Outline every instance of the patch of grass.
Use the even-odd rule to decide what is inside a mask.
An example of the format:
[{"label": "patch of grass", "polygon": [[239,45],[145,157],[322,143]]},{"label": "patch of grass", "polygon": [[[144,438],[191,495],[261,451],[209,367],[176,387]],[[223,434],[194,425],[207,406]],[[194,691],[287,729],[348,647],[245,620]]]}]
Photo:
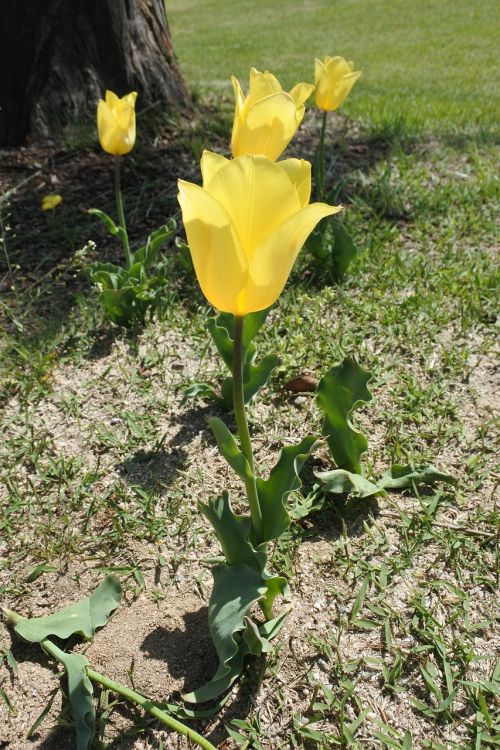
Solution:
[{"label": "patch of grass", "polygon": [[444,0],[440,3],[381,0],[376,3],[366,0],[312,0],[306,3],[275,0],[257,6],[250,0],[241,0],[231,12],[222,0],[206,0],[201,3],[190,0],[165,0],[167,15],[173,33],[175,48],[188,81],[205,91],[217,89],[231,93],[230,76],[234,75],[245,82],[250,66],[273,71],[288,88],[300,80],[311,81],[314,76],[314,57],[338,54],[353,60],[364,75],[345,104],[347,114],[368,119],[377,130],[430,128],[459,134],[465,129],[488,136],[490,131],[498,131],[499,88],[496,84],[496,44],[494,19],[499,17],[495,0],[479,0],[473,4],[464,0]]}]

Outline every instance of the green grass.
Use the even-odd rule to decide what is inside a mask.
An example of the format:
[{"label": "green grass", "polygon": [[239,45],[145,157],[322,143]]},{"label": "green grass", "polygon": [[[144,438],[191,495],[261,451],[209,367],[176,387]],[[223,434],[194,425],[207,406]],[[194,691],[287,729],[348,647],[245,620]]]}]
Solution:
[{"label": "green grass", "polygon": [[410,0],[313,0],[306,2],[278,0],[258,4],[252,0],[239,0],[230,11],[224,0],[165,0],[167,14],[173,33],[175,48],[188,81],[203,91],[222,91],[232,96],[229,76],[236,75],[243,83],[247,82],[249,68],[268,69],[276,74],[284,85],[290,87],[300,80],[312,81],[314,77],[314,57],[337,54],[353,60],[363,74],[344,107],[348,114],[378,122],[403,117],[408,127],[454,131],[497,130],[500,90],[497,75],[497,41],[495,29],[500,21],[499,4],[494,0],[450,0],[414,2]]}]

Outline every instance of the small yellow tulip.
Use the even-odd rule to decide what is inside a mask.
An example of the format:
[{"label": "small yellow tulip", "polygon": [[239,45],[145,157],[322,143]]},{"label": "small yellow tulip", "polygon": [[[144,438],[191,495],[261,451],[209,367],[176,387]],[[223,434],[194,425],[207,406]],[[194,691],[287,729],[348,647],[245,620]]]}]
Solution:
[{"label": "small yellow tulip", "polygon": [[305,102],[314,89],[312,85],[300,82],[288,93],[284,91],[275,76],[268,72],[262,73],[251,67],[250,76],[249,95],[245,98],[237,78],[232,77],[232,81],[236,100],[231,144],[233,157],[251,154],[260,154],[274,160],[278,159],[293,137],[303,118],[305,110]]},{"label": "small yellow tulip", "polygon": [[340,211],[341,207],[333,207],[320,202],[308,205],[311,191],[311,166],[309,162],[297,159],[288,159],[277,163],[264,156],[247,155],[230,160],[205,150],[201,162],[203,186],[179,180],[179,201],[195,271],[203,293],[211,304],[220,310],[240,316],[267,308],[274,303],[283,290],[296,258],[307,237],[322,218]]},{"label": "small yellow tulip", "polygon": [[123,155],[129,153],[133,148],[136,136],[135,105],[137,93],[133,91],[120,99],[117,95],[110,91],[106,91],[105,100],[99,100],[97,111],[97,124],[100,143],[105,152],[115,155]]},{"label": "small yellow tulip", "polygon": [[63,200],[61,195],[57,194],[48,194],[42,197],[41,206],[42,210],[45,211],[52,210],[58,206]]},{"label": "small yellow tulip", "polygon": [[362,73],[358,71],[353,71],[353,63],[347,61],[343,58],[338,56],[334,57],[325,56],[324,61],[315,60],[315,79],[316,85],[315,100],[317,107],[325,111],[337,110],[342,104],[356,81]]}]

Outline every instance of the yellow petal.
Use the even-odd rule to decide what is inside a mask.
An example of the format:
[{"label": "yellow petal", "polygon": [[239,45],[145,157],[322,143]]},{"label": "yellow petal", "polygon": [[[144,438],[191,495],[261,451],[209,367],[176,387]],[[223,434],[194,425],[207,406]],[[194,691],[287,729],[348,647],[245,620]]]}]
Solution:
[{"label": "yellow petal", "polygon": [[285,149],[295,133],[297,128],[295,103],[289,94],[282,92],[261,99],[249,108],[247,115],[244,121],[240,123],[237,134],[232,144],[234,157],[249,154],[260,154],[274,160],[278,158]]},{"label": "yellow petal", "polygon": [[208,187],[210,193],[226,211],[236,232],[246,257],[250,258],[257,247],[279,226],[291,215],[299,211],[301,206],[298,193],[287,172],[270,159],[260,156],[245,156],[228,162],[215,174]]},{"label": "yellow petal", "polygon": [[301,208],[307,205],[309,202],[311,190],[311,165],[309,161],[293,158],[279,161],[278,164],[286,173],[297,191]]},{"label": "yellow petal", "polygon": [[109,90],[106,90],[105,95],[105,100],[109,107],[113,108],[117,106],[118,105],[120,100],[118,96],[113,92]]},{"label": "yellow petal", "polygon": [[282,91],[282,88],[279,82],[275,76],[267,71],[263,73],[258,71],[254,68],[251,68],[250,73],[249,93],[248,98],[251,104],[263,98]]},{"label": "yellow petal", "polygon": [[49,194],[42,197],[41,208],[45,211],[54,209],[63,201],[62,196],[58,194]]},{"label": "yellow petal", "polygon": [[206,188],[220,168],[224,166],[228,161],[228,159],[221,155],[204,149],[200,163],[204,189]]},{"label": "yellow petal", "polygon": [[211,304],[220,310],[237,314],[236,303],[238,296],[248,281],[248,264],[228,215],[223,206],[202,187],[179,179],[178,184],[179,190],[178,199],[180,204],[188,242],[197,278],[203,293]]},{"label": "yellow petal", "polygon": [[314,90],[314,85],[305,83],[299,83],[291,89],[290,94],[294,100],[297,108],[302,107],[309,97]]},{"label": "yellow petal", "polygon": [[247,313],[264,309],[274,303],[281,293],[289,276],[297,256],[308,236],[320,220],[341,210],[340,206],[334,207],[321,203],[315,203],[305,207],[289,218],[266,239],[255,252],[250,265],[250,277],[243,296],[239,299],[239,308]]}]

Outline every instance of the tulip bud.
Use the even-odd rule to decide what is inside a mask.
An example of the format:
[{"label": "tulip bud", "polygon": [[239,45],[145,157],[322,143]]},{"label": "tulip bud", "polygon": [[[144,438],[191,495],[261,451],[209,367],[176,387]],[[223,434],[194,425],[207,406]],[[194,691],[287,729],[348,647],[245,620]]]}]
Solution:
[{"label": "tulip bud", "polygon": [[316,85],[315,100],[317,107],[325,111],[337,110],[342,104],[356,81],[362,73],[358,71],[353,71],[353,63],[347,61],[343,58],[338,56],[334,57],[326,56],[323,62],[318,59],[315,60],[315,81]]},{"label": "tulip bud", "polygon": [[129,153],[133,148],[136,136],[135,105],[137,93],[133,91],[120,99],[117,95],[110,91],[106,91],[105,100],[100,99],[97,110],[97,124],[100,143],[104,151],[113,155],[123,155]]},{"label": "tulip bud", "polygon": [[250,72],[249,95],[245,98],[237,78],[231,77],[236,99],[231,145],[234,158],[248,154],[259,154],[277,160],[293,137],[303,118],[305,110],[305,102],[314,89],[311,84],[299,83],[288,93],[284,91],[275,76],[268,72],[261,73],[253,67]]}]

